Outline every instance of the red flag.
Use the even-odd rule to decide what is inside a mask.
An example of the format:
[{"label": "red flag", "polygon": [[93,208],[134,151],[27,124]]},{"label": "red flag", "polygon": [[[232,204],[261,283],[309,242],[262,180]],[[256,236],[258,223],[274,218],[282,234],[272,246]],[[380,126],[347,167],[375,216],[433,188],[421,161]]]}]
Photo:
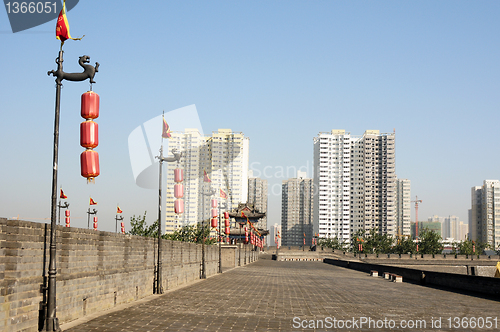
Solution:
[{"label": "red flag", "polygon": [[171,132],[169,126],[164,118],[163,119],[163,126],[162,137],[165,138],[171,138]]},{"label": "red flag", "polygon": [[123,212],[118,206],[117,209],[117,213],[120,214]]},{"label": "red flag", "polygon": [[96,202],[91,198],[90,197],[89,205],[97,205],[97,202]]},{"label": "red flag", "polygon": [[66,14],[65,0],[63,2],[63,7],[60,13],[59,14],[58,19],[56,25],[56,38],[62,41],[61,42],[61,43],[65,43],[63,42],[68,39],[76,40],[80,40],[84,37],[78,38],[72,38],[70,35],[69,28],[69,24],[67,19]]},{"label": "red flag", "polygon": [[204,182],[211,182],[211,179],[209,177],[207,172],[206,171],[205,169],[204,171]]},{"label": "red flag", "polygon": [[60,192],[60,198],[63,199],[67,199],[68,198],[64,193],[61,187]]},{"label": "red flag", "polygon": [[226,199],[228,198],[227,194],[221,189],[220,190],[220,197]]}]

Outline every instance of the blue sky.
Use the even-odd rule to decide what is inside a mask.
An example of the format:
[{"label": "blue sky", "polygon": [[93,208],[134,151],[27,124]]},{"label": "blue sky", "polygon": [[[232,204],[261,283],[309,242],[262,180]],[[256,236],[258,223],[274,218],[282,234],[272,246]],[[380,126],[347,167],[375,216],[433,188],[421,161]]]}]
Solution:
[{"label": "blue sky", "polygon": [[[456,215],[465,222],[470,204],[470,188],[488,179],[500,179],[499,131],[500,49],[500,1],[201,1],[113,2],[88,0],[81,2],[67,14],[73,38],[85,35],[82,41],[67,41],[64,46],[64,69],[68,72],[80,71],[78,57],[85,54],[101,64],[93,90],[102,96],[99,123],[101,175],[89,186],[80,175],[79,154],[80,95],[89,89],[88,83],[66,82],[62,90],[61,113],[59,181],[69,198],[73,226],[85,227],[89,195],[98,202],[99,229],[114,230],[115,205],[120,203],[125,219],[147,212],[150,224],[157,216],[157,192],[135,186],[128,153],[127,138],[134,128],[162,113],[195,103],[205,134],[226,127],[250,137],[250,163],[255,170],[270,169],[269,185],[277,192],[282,180],[295,174],[282,174],[281,169],[307,167],[312,177],[313,139],[318,133],[340,128],[359,136],[368,128],[388,132],[396,131],[396,174],[412,181],[412,196],[423,200],[419,210],[419,220],[436,214],[441,216]],[[5,10],[0,10],[1,79],[0,134],[2,156],[0,166],[0,216],[42,221],[50,216],[50,204],[55,85],[47,71],[54,69],[60,42],[55,39],[55,20],[23,32],[12,34]],[[280,222],[280,194],[270,196],[270,223]]]}]

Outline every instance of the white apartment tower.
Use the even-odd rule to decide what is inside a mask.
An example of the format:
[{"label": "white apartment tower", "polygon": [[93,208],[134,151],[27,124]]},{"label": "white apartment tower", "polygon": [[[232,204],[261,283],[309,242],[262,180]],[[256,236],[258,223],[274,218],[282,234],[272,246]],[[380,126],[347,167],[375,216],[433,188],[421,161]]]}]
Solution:
[{"label": "white apartment tower", "polygon": [[[182,157],[178,163],[164,163],[166,170],[166,184],[163,188],[163,192],[166,198],[165,229],[165,233],[171,233],[185,225],[191,225],[195,224],[200,220],[199,215],[198,204],[200,184],[199,173],[201,155],[200,151],[205,142],[205,138],[201,135],[197,129],[191,129],[187,128],[184,132],[172,132],[168,142],[168,154],[164,153],[164,156],[171,156],[174,148],[183,153]],[[179,167],[183,169],[184,177],[184,192],[185,212],[178,215],[174,213],[174,169]]]},{"label": "white apartment tower", "polygon": [[471,193],[471,208],[470,213],[469,228],[471,239],[476,241],[490,244],[496,249],[500,248],[500,180],[484,180],[483,186],[477,186],[472,188]]},{"label": "white apartment tower", "polygon": [[258,221],[258,223],[254,224],[255,227],[267,230],[267,217],[268,195],[268,181],[260,178],[252,177],[248,179],[248,203],[253,204],[255,209],[260,212],[266,213],[266,216]]},{"label": "white apartment tower", "polygon": [[281,216],[282,236],[281,240],[283,246],[297,246],[308,245],[312,245],[313,229],[313,196],[314,192],[312,179],[300,177],[301,175],[299,171],[298,177],[282,181],[282,212]]},{"label": "white apartment tower", "polygon": [[411,235],[411,184],[410,180],[406,179],[397,179],[396,182],[396,235],[401,236]]},{"label": "white apartment tower", "polygon": [[[184,170],[184,192],[185,212],[177,216],[174,212],[174,200],[173,193],[174,181],[173,170],[177,167],[176,163],[168,163],[167,179],[163,189],[166,194],[166,232],[170,233],[185,225],[194,225],[202,220],[210,218],[211,198],[216,198],[221,202],[227,204],[227,210],[237,207],[239,202],[247,202],[248,188],[249,139],[239,132],[233,132],[229,129],[220,129],[211,136],[202,136],[197,129],[185,129],[185,132],[173,132],[168,144],[168,154],[172,155],[172,148],[182,151],[183,155],[178,166]],[[219,198],[221,188],[228,196],[228,200]],[[205,182],[204,171],[208,175],[210,182]],[[212,195],[204,195],[204,194],[213,193]]]},{"label": "white apartment tower", "polygon": [[372,228],[376,228],[380,233],[393,235],[397,235],[396,214],[396,186],[395,163],[395,134],[380,134],[378,130],[368,130],[361,136],[353,136],[343,130],[333,130],[329,132],[321,132],[314,140],[314,182],[317,192],[314,202],[314,233],[318,233],[320,238],[337,238],[342,241],[349,241],[351,234],[361,229],[368,231]]}]

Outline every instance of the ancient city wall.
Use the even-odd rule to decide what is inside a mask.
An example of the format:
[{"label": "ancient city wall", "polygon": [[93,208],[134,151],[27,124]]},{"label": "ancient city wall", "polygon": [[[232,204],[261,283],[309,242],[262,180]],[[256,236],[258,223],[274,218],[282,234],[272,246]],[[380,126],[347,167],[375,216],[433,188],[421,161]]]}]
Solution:
[{"label": "ancient city wall", "polygon": [[[57,316],[61,324],[95,312],[105,310],[120,304],[131,302],[153,294],[154,275],[157,247],[157,239],[84,229],[57,226]],[[50,225],[47,224],[0,218],[0,331],[38,331],[40,318],[43,322],[48,265],[49,261]],[[162,240],[162,273],[163,289],[167,290],[199,280],[201,272],[201,245],[176,241]],[[206,257],[207,277],[217,274],[219,257],[218,245],[206,246]],[[222,267],[226,269],[238,266],[238,246],[232,246],[222,249]],[[258,257],[257,252],[248,249],[241,251],[241,265],[255,261]]]}]

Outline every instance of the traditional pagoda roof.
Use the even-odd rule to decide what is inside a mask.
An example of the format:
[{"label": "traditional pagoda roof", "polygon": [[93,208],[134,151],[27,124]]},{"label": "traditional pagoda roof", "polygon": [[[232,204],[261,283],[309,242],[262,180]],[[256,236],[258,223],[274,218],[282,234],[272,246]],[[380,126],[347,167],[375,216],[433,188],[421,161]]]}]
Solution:
[{"label": "traditional pagoda roof", "polygon": [[247,221],[247,217],[251,223],[256,223],[262,218],[266,216],[266,213],[259,212],[252,203],[239,203],[237,209],[229,212],[229,217],[236,219],[237,222],[243,223]]}]

